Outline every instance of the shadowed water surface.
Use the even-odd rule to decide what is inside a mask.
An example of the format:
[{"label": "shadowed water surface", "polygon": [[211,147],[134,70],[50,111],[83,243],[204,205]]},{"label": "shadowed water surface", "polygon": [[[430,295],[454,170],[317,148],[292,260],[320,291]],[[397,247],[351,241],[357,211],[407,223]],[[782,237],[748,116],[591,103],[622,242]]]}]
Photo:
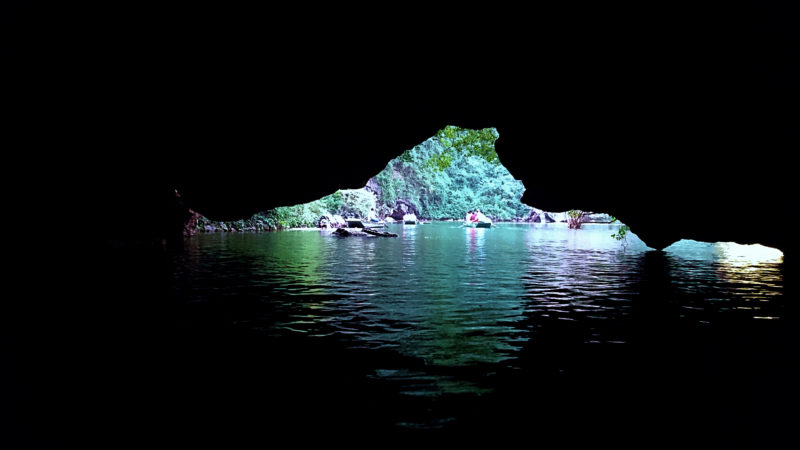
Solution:
[{"label": "shadowed water surface", "polygon": [[[781,257],[746,254],[742,258],[708,244],[683,242],[662,253],[652,252],[634,235],[625,246],[610,237],[616,225],[587,224],[580,230],[568,230],[564,224],[502,224],[492,229],[473,229],[446,222],[415,226],[390,225],[399,238],[336,237],[320,231],[293,231],[257,234],[215,234],[194,236],[173,260],[173,293],[178,305],[176,319],[184,332],[189,356],[195,350],[192,337],[217,335],[224,344],[210,343],[212,353],[233,344],[234,395],[248,395],[266,409],[283,411],[282,424],[341,429],[367,427],[390,433],[425,432],[458,432],[539,427],[544,434],[567,428],[565,420],[586,432],[612,434],[637,421],[640,410],[658,415],[646,428],[657,432],[676,418],[664,412],[670,407],[683,408],[683,430],[699,426],[700,415],[722,409],[690,406],[700,393],[724,403],[722,391],[697,387],[739,363],[727,357],[739,351],[754,357],[780,328],[784,317]],[[283,395],[266,394],[262,382]],[[725,428],[730,421],[721,419],[715,426]],[[709,366],[706,356],[722,359]],[[733,333],[745,341],[727,341]]]}]

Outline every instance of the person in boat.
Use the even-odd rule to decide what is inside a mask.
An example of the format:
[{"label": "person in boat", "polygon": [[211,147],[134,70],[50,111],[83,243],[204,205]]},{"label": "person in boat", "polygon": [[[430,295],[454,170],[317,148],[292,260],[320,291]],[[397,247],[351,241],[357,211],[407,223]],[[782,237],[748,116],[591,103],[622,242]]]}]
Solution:
[{"label": "person in boat", "polygon": [[475,221],[478,222],[486,222],[489,220],[488,219],[478,208],[476,211],[476,217]]},{"label": "person in boat", "polygon": [[470,223],[471,221],[471,216],[473,212],[471,209],[470,211],[468,211],[465,217],[465,223]]},{"label": "person in boat", "polygon": [[469,221],[472,222],[477,222],[478,220],[478,216],[479,210],[477,209],[473,211],[471,216],[470,217]]},{"label": "person in boat", "polygon": [[368,214],[368,221],[374,223],[378,223],[379,221],[377,217],[373,206]]}]

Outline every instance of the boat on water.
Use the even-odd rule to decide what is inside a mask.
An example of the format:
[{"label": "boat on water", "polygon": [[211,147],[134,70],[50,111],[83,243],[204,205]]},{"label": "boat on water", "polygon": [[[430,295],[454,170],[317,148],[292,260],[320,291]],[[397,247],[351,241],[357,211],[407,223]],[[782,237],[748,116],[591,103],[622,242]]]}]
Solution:
[{"label": "boat on water", "polygon": [[490,228],[494,225],[490,219],[488,219],[484,221],[470,222],[465,222],[464,225],[465,227],[478,228]]},{"label": "boat on water", "polygon": [[479,228],[492,228],[492,220],[488,217],[480,212],[478,209],[472,216],[468,215],[464,222],[464,226],[468,227]]},{"label": "boat on water", "polygon": [[403,216],[403,223],[407,225],[415,225],[419,222],[415,214],[407,214]]}]

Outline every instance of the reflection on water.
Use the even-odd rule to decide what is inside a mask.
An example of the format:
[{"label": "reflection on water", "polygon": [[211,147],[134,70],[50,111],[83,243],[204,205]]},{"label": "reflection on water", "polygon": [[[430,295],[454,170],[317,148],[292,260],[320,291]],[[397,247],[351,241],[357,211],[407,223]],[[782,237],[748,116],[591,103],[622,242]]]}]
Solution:
[{"label": "reflection on water", "polygon": [[687,294],[687,300],[683,306],[685,312],[682,316],[704,323],[709,323],[721,314],[731,314],[751,317],[758,320],[771,320],[780,319],[782,306],[777,302],[770,301],[782,294],[782,264],[783,254],[779,250],[759,245],[742,245],[734,243],[710,243],[687,240],[682,240],[665,249],[672,266],[673,282],[681,292]]},{"label": "reflection on water", "polygon": [[[437,223],[413,226],[391,225],[398,238],[340,238],[325,232],[301,231],[254,234],[216,234],[195,236],[189,241],[187,251],[176,260],[175,286],[188,307],[214,299],[226,306],[233,327],[267,335],[276,342],[297,338],[338,343],[355,351],[397,354],[399,359],[376,359],[367,376],[376,381],[397,384],[402,395],[429,397],[458,394],[481,395],[495,390],[492,378],[498,371],[515,369],[526,363],[526,348],[555,339],[596,346],[628,344],[637,304],[649,301],[640,294],[649,281],[645,261],[648,248],[633,234],[625,248],[610,236],[617,226],[588,224],[581,230],[568,230],[564,224],[503,224],[491,229],[463,228],[457,223]],[[781,263],[774,258],[754,259],[754,253],[686,241],[669,249],[663,260],[677,307],[674,313],[682,319],[705,324],[745,315],[752,319],[781,317],[779,298],[783,287]],[[447,422],[447,417],[438,417],[427,424]],[[417,361],[407,366],[397,361]]]}]

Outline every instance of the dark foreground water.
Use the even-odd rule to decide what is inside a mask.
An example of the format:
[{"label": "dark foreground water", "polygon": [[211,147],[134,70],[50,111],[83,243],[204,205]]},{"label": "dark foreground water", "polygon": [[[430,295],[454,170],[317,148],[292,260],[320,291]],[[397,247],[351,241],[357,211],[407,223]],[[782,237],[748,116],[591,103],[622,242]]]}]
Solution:
[{"label": "dark foreground water", "polygon": [[652,252],[633,236],[625,249],[609,236],[616,228],[592,224],[577,232],[560,225],[502,225],[493,229],[463,229],[456,223],[391,227],[400,238],[339,238],[316,231],[199,235],[174,248],[114,248],[71,286],[40,277],[18,296],[20,313],[4,315],[0,423],[10,423],[0,435],[6,447],[193,448],[260,448],[357,443],[359,447],[388,447],[408,437],[414,443],[511,442],[520,437],[526,447],[550,448],[573,445],[693,448],[795,448],[798,396],[798,314],[786,265],[764,249],[681,242],[665,252]]},{"label": "dark foreground water", "polygon": [[794,382],[784,379],[792,365],[793,337],[787,328],[782,259],[761,249],[682,242],[663,254],[651,251],[633,235],[625,249],[609,236],[617,228],[607,225],[587,225],[577,232],[562,225],[503,224],[493,229],[466,229],[455,223],[390,227],[400,238],[340,238],[313,230],[258,234],[218,234],[193,237],[171,260],[171,294],[177,341],[173,362],[180,376],[174,412],[190,418],[179,422],[189,430],[228,423],[239,433],[365,435],[526,437],[533,442],[603,442],[635,445],[649,441],[737,446],[775,444],[785,438],[789,416],[778,409],[797,399]]}]

